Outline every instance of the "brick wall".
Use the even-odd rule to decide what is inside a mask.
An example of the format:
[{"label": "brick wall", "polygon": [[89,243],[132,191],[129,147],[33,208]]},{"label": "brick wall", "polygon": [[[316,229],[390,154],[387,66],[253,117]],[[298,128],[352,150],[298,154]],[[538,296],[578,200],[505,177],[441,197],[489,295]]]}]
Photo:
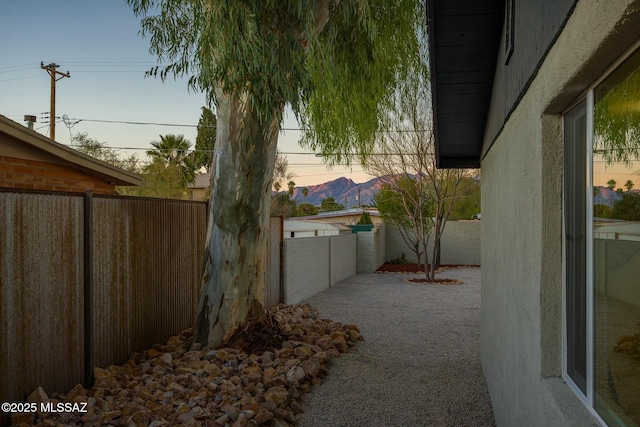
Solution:
[{"label": "brick wall", "polygon": [[0,187],[7,188],[33,189],[40,190],[68,192],[81,192],[90,191],[96,194],[116,194],[115,186],[97,177],[93,177],[78,169],[52,163],[10,157],[0,156]]}]

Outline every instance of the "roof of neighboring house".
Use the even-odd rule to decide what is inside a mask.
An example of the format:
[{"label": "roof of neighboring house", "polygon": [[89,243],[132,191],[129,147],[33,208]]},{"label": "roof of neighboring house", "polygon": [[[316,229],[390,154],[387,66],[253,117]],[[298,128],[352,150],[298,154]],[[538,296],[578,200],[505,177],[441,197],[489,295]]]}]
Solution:
[{"label": "roof of neighboring house", "polygon": [[211,175],[210,171],[205,173],[200,173],[196,175],[196,178],[194,182],[190,184],[188,184],[188,188],[192,189],[199,188],[208,188],[210,185],[211,179]]},{"label": "roof of neighboring house", "polygon": [[0,133],[6,135],[30,148],[43,152],[60,160],[64,163],[81,170],[88,174],[99,178],[119,186],[141,185],[142,181],[140,176],[79,152],[52,140],[20,124],[13,121],[0,114]]},{"label": "roof of neighboring house", "polygon": [[372,216],[381,216],[377,210],[372,210],[356,208],[327,212],[323,212],[316,215],[310,216],[296,217],[296,219],[301,220],[311,220],[321,218],[325,218],[345,216],[352,215],[361,215],[363,211],[367,212]]},{"label": "roof of neighboring house", "polygon": [[438,167],[449,167],[474,168],[480,166],[480,158],[502,30],[504,15],[504,0],[428,0],[428,24],[431,77],[432,102],[434,115],[434,130],[436,142],[436,159]]},{"label": "roof of neighboring house", "polygon": [[325,223],[300,219],[298,217],[294,218],[291,218],[284,220],[284,231],[298,231],[328,229],[336,229],[340,231],[347,231],[351,232],[351,228],[342,224],[334,223]]}]

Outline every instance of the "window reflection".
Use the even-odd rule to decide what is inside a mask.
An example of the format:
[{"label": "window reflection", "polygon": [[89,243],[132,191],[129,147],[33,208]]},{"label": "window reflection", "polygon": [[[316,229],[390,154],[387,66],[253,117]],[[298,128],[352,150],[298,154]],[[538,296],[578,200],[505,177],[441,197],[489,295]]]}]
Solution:
[{"label": "window reflection", "polygon": [[635,54],[596,89],[594,111],[593,200],[594,211],[593,234],[594,314],[594,407],[609,425],[640,426],[640,170],[640,54]]}]

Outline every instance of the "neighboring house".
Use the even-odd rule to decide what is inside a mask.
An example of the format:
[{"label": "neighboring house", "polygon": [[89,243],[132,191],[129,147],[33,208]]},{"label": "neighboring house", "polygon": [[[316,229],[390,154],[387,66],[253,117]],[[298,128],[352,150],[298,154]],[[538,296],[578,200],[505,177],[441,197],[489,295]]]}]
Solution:
[{"label": "neighboring house", "polygon": [[304,220],[296,219],[286,219],[284,222],[284,238],[298,238],[307,237],[328,236],[344,234],[352,234],[352,229],[341,224],[335,224]]},{"label": "neighboring house", "polygon": [[194,182],[187,185],[187,187],[189,194],[189,198],[192,200],[204,201],[208,200],[210,188],[211,179],[211,175],[210,171],[205,173],[198,173]]},{"label": "neighboring house", "polygon": [[296,217],[299,219],[320,222],[348,225],[355,225],[359,221],[363,211],[369,212],[373,224],[379,224],[383,222],[382,218],[377,210],[371,210],[356,208],[349,209],[329,212],[318,213],[318,215],[301,217]]},{"label": "neighboring house", "polygon": [[85,192],[90,191],[96,194],[116,194],[116,186],[141,185],[141,178],[134,174],[93,158],[56,142],[26,127],[0,115],[0,188],[11,188],[71,192]]},{"label": "neighboring house", "polygon": [[498,426],[535,426],[640,425],[640,344],[637,336],[640,332],[640,223],[631,221],[621,225],[603,225],[593,219],[594,186],[604,186],[613,173],[619,185],[638,169],[625,169],[618,152],[637,161],[640,121],[640,0],[550,0],[464,1],[428,0],[429,36],[434,119],[438,162],[441,167],[482,167],[482,258],[481,358]]}]

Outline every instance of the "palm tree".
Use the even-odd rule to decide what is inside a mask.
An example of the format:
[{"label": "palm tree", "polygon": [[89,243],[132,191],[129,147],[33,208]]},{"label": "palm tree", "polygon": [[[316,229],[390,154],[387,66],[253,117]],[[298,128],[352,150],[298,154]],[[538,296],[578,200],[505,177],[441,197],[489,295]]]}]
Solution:
[{"label": "palm tree", "polygon": [[630,190],[634,187],[634,183],[630,180],[627,180],[625,184],[624,185],[627,190],[628,191],[632,191]]},{"label": "palm tree", "polygon": [[293,196],[294,190],[296,185],[294,181],[289,181],[288,184],[288,193],[290,197]]},{"label": "palm tree", "polygon": [[609,188],[610,192],[610,201],[612,207],[613,205],[613,199],[614,189],[616,185],[616,181],[613,179],[609,179],[611,180],[607,181],[607,187]]},{"label": "palm tree", "polygon": [[304,198],[304,199],[306,203],[306,199],[308,195],[309,191],[307,187],[303,187],[305,188],[302,188],[301,192]]},{"label": "palm tree", "polygon": [[195,181],[196,173],[196,167],[192,152],[190,152],[191,146],[191,142],[185,139],[183,135],[174,135],[170,134],[165,136],[160,135],[160,141],[151,142],[152,150],[149,150],[145,153],[155,161],[161,161],[168,167],[176,167],[180,170],[180,174],[182,178],[182,182],[184,186]]}]

